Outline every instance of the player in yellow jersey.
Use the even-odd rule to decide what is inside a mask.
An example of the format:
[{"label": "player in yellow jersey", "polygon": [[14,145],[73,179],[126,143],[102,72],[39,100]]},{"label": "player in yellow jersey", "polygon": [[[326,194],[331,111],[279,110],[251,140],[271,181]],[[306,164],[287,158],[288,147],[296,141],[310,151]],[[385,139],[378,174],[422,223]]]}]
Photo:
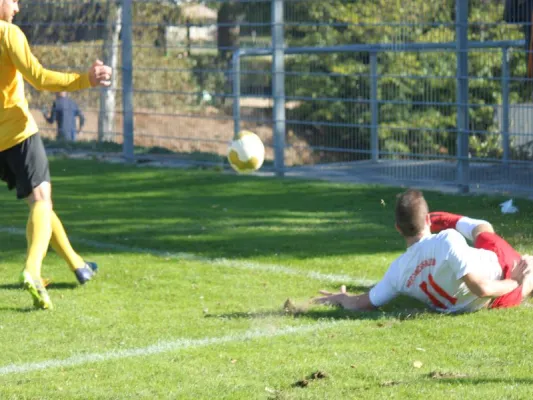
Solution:
[{"label": "player in yellow jersey", "polygon": [[51,182],[47,157],[37,126],[30,112],[24,92],[24,79],[38,90],[61,91],[74,91],[97,86],[109,86],[112,72],[111,68],[97,60],[85,74],[55,72],[43,68],[31,51],[24,33],[12,23],[13,18],[19,10],[19,0],[0,0],[0,178],[6,182],[9,189],[16,188],[17,198],[26,200],[30,209],[26,232],[28,248],[26,262],[21,278],[24,288],[31,294],[35,307],[49,310],[53,307],[41,277],[41,266],[50,244],[59,255],[66,260],[81,284],[91,279],[97,269],[96,264],[84,261],[72,248],[60,220],[53,210],[51,195]]}]

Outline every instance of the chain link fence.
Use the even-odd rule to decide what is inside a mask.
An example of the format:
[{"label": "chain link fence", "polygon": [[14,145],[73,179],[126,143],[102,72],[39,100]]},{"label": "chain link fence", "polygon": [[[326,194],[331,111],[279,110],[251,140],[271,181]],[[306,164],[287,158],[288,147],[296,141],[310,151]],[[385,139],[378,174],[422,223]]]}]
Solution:
[{"label": "chain link fence", "polygon": [[[267,168],[281,173],[305,174],[374,183],[446,186],[464,191],[479,189],[530,193],[533,189],[533,54],[531,50],[532,0],[449,0],[434,2],[418,0],[326,1],[310,0],[186,1],[25,1],[15,22],[24,29],[35,53],[47,68],[84,71],[96,57],[117,68],[113,88],[71,94],[86,115],[86,124],[78,139],[96,148],[119,149],[133,139],[136,154],[179,158],[195,163],[223,163],[228,143],[236,128],[254,130],[267,145]],[[56,130],[43,119],[42,109],[50,107],[54,95],[29,89],[30,102],[43,135],[54,138]],[[132,118],[122,111],[130,95],[133,103]],[[133,87],[123,84],[123,71],[131,72]],[[131,63],[122,57],[126,42],[131,46]]]}]

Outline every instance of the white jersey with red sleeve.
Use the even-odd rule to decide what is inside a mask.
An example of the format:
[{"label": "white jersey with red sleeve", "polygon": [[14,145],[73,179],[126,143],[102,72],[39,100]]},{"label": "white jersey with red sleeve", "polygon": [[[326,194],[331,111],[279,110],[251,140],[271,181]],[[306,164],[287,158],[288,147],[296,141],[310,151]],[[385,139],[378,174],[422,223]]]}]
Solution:
[{"label": "white jersey with red sleeve", "polygon": [[471,292],[461,278],[470,273],[475,273],[492,280],[502,280],[502,271],[495,253],[491,251],[470,247],[463,236],[455,230],[449,229],[436,234],[428,235],[408,248],[406,252],[396,259],[391,265],[383,278],[369,293],[371,303],[378,308],[400,294],[418,299],[437,311],[451,313],[478,310],[487,304],[490,299],[478,297]]}]

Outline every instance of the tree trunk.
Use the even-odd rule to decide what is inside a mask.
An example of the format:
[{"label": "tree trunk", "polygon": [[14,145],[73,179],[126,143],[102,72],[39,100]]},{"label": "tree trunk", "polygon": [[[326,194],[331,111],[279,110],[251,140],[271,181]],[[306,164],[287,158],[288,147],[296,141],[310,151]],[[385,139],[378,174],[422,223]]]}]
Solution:
[{"label": "tree trunk", "polygon": [[238,24],[239,3],[228,2],[227,3],[223,3],[218,11],[217,18],[217,43],[219,55],[219,58],[225,61],[230,61],[233,51],[239,47],[239,36],[240,28]]},{"label": "tree trunk", "polygon": [[102,88],[100,94],[100,107],[98,123],[98,141],[101,142],[107,141],[112,142],[115,138],[115,118],[116,100],[118,54],[120,49],[119,44],[119,40],[122,22],[122,6],[121,2],[115,2],[115,0],[108,0],[108,10],[106,28],[106,32],[103,45],[103,62],[113,68],[113,71],[110,88]]}]

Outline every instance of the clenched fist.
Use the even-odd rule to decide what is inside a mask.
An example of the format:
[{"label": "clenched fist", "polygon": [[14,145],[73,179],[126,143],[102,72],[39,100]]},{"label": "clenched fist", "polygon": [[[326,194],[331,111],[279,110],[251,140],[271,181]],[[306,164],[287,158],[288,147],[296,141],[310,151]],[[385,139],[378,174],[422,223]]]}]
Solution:
[{"label": "clenched fist", "polygon": [[98,86],[109,87],[111,84],[112,68],[106,65],[104,65],[102,61],[96,60],[90,68],[88,72],[89,76],[90,83],[92,87]]}]

